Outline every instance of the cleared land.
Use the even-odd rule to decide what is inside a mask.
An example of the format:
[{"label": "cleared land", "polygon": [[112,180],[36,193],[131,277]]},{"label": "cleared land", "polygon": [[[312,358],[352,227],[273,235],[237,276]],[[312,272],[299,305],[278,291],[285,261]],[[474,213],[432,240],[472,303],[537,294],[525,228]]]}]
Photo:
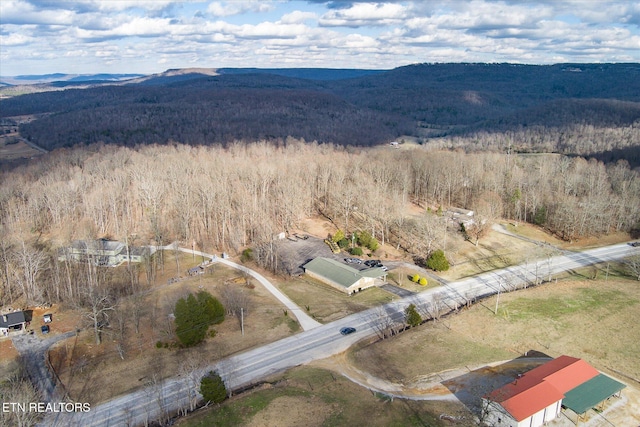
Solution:
[{"label": "cleared land", "polygon": [[219,408],[202,411],[180,421],[177,425],[184,427],[216,426],[220,427],[231,426],[261,427],[326,426],[366,425],[373,426],[430,426],[437,427],[451,425],[439,418],[442,414],[454,417],[463,417],[455,425],[463,427],[474,425],[468,413],[457,404],[449,402],[419,402],[395,399],[391,400],[385,395],[372,393],[343,377],[326,370],[310,367],[299,367],[289,371],[284,375],[258,389],[224,402]]},{"label": "cleared land", "polygon": [[[640,303],[640,288],[637,281],[615,276],[615,272],[606,279],[593,280],[577,277],[509,294],[502,294],[497,316],[494,312],[496,297],[485,300],[469,309],[447,317],[436,323],[428,323],[393,338],[361,347],[349,355],[354,366],[374,377],[413,388],[430,387],[443,380],[437,375],[452,370],[461,370],[461,374],[442,384],[456,384],[455,388],[468,384],[467,372],[481,366],[501,360],[513,359],[533,350],[555,357],[565,354],[584,359],[598,369],[623,381],[635,388],[640,386],[640,363],[637,356],[640,352],[640,329],[635,327]],[[619,413],[622,420],[637,408],[638,402],[631,402]],[[485,371],[488,378],[495,368]],[[638,392],[630,390],[629,396],[635,396]],[[487,390],[480,388],[478,394]]]}]

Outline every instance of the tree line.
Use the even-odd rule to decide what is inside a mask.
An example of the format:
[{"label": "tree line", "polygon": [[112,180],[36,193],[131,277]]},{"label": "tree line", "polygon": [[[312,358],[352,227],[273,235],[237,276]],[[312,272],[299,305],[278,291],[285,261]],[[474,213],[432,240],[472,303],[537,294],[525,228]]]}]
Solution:
[{"label": "tree line", "polygon": [[[0,175],[0,258],[0,298],[4,301],[55,302],[71,298],[85,301],[85,307],[102,297],[98,285],[94,294],[87,294],[87,280],[98,283],[96,274],[108,274],[57,262],[57,249],[77,239],[112,238],[133,245],[166,245],[176,240],[208,252],[227,251],[236,253],[253,246],[254,257],[268,267],[277,268],[277,243],[273,239],[279,232],[299,229],[301,220],[318,214],[345,232],[365,231],[382,244],[390,243],[414,255],[425,257],[443,246],[441,238],[445,221],[437,212],[452,206],[475,210],[477,218],[504,219],[538,224],[566,240],[640,228],[640,177],[624,160],[613,164],[554,154],[522,155],[511,153],[467,153],[463,151],[416,149],[397,150],[387,147],[363,149],[308,143],[290,138],[279,144],[261,142],[223,146],[154,145],[131,148],[98,144],[82,148],[63,149]],[[154,267],[148,263],[137,273],[99,281],[119,283],[119,294],[131,294],[138,285],[136,277],[152,280]],[[430,208],[432,212],[417,216],[406,213],[410,203]]]}]

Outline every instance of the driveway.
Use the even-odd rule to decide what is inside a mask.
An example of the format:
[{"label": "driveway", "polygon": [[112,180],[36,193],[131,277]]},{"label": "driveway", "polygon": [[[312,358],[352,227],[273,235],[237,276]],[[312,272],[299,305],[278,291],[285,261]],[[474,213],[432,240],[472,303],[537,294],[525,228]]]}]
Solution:
[{"label": "driveway", "polygon": [[64,392],[57,386],[57,381],[47,367],[46,358],[45,360],[47,350],[54,344],[59,341],[66,339],[75,335],[74,331],[73,331],[49,337],[42,339],[36,335],[26,334],[17,335],[12,338],[13,345],[22,357],[24,362],[27,373],[32,383],[40,392],[44,402],[62,401]]},{"label": "driveway", "polygon": [[[227,259],[223,259],[211,254],[207,254],[203,252],[185,248],[176,248],[183,252],[211,259],[211,262],[224,264],[228,266],[244,272],[250,275],[259,281],[265,288],[291,311],[298,321],[302,329],[306,331],[322,325],[307,314],[298,306],[279,290],[263,276],[257,272],[245,266],[238,264]],[[164,249],[176,249],[175,245],[164,246]]]},{"label": "driveway", "polygon": [[383,289],[402,298],[409,297],[417,293],[408,290],[388,283],[386,283],[383,285],[379,287]]}]

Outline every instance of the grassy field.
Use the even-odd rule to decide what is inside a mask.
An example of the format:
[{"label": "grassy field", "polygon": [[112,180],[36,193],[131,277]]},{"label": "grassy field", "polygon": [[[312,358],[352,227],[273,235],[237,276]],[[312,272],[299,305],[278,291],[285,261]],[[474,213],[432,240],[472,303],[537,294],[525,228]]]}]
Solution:
[{"label": "grassy field", "polygon": [[640,328],[636,327],[640,304],[640,287],[636,281],[610,275],[609,280],[569,279],[509,294],[502,294],[497,315],[494,314],[495,297],[483,301],[469,309],[447,317],[437,323],[428,323],[394,338],[361,348],[352,354],[352,360],[362,369],[366,369],[376,376],[394,381],[411,381],[421,375],[466,366],[475,366],[485,363],[517,357],[533,349],[554,357],[566,354],[584,359],[600,370],[618,373],[626,378],[640,378]]},{"label": "grassy field", "polygon": [[[594,269],[590,268],[566,279],[513,293],[501,295],[498,313],[494,314],[496,298],[490,298],[458,313],[407,331],[395,337],[355,348],[347,355],[348,363],[374,377],[412,388],[439,381],[439,374],[457,371],[494,373],[492,368],[474,371],[479,367],[516,358],[532,351],[555,357],[565,354],[581,358],[604,372],[637,385],[640,377],[640,328],[636,327],[640,304],[640,285],[612,268],[607,281],[601,273],[598,279],[591,279]],[[441,401],[416,402],[396,399],[392,402],[347,380],[339,374],[312,367],[300,367],[286,373],[268,386],[234,398],[222,404],[219,408],[203,412],[180,422],[180,426],[271,426],[309,425],[314,426],[363,425],[445,425],[438,418],[440,413],[463,418],[454,425],[474,425],[468,409],[460,403]],[[468,374],[442,383],[446,386],[466,381]],[[331,366],[339,362],[329,362],[318,365]]]},{"label": "grassy field", "polygon": [[292,278],[288,280],[278,282],[279,289],[283,292],[301,308],[308,308],[308,313],[317,320],[323,323],[327,323],[366,309],[392,301],[395,296],[379,288],[370,288],[350,296],[312,279],[304,277],[302,278]]},{"label": "grassy field", "polygon": [[[212,410],[204,410],[179,421],[177,425],[183,427],[202,427],[206,426],[229,427],[243,426],[248,427],[285,427],[304,426],[308,427],[333,426],[370,426],[393,427],[428,426],[437,427],[450,425],[438,418],[441,413],[451,416],[470,416],[460,406],[447,402],[419,402],[396,399],[392,400],[383,395],[372,393],[341,376],[326,370],[310,367],[299,367],[289,371],[283,376],[260,388],[224,402],[220,407]],[[455,424],[462,427],[474,425],[469,418]]]}]

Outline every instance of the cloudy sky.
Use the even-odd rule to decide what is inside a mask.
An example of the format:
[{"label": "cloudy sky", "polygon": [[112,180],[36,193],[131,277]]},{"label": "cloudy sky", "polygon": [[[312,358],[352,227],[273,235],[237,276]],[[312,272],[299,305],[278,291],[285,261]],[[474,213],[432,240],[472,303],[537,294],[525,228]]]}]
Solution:
[{"label": "cloudy sky", "polygon": [[560,0],[502,0],[333,1],[315,0],[198,1],[60,0],[0,0],[0,75],[40,74],[59,72],[76,74],[93,73],[155,73],[171,68],[202,67],[314,67],[387,69],[412,63],[429,62],[507,62],[537,64],[565,62],[640,62],[640,1]]}]

